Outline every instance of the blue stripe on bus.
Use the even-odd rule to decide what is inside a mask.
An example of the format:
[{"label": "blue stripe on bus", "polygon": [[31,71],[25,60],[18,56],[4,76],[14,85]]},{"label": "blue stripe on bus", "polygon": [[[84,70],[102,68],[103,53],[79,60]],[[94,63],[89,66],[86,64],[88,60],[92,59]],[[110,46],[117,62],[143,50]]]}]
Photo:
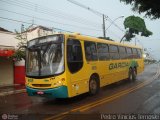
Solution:
[{"label": "blue stripe on bus", "polygon": [[[67,98],[68,96],[68,91],[66,86],[62,86],[55,88],[43,89],[39,89],[31,88],[27,86],[26,85],[26,90],[29,96],[39,96],[51,98]],[[38,92],[42,92],[44,93],[40,95],[36,93]]]}]

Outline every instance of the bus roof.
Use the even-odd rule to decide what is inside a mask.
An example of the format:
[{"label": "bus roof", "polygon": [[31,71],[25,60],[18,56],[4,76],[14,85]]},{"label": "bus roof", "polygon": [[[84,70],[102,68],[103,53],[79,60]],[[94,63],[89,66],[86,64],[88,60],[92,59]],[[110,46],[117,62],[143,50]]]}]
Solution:
[{"label": "bus roof", "polygon": [[[83,40],[84,41],[88,41],[99,42],[109,44],[121,46],[129,47],[142,49],[142,46],[136,45],[137,46],[134,45],[123,43],[112,41],[104,39],[94,37],[82,35],[79,33],[54,33],[56,34],[47,35],[50,36],[58,34],[57,35],[59,34],[64,35],[69,38]],[[44,37],[46,36],[43,36],[35,38],[31,40],[29,41],[31,41],[38,38]]]},{"label": "bus roof", "polygon": [[142,47],[138,45],[135,46],[135,45],[126,44],[125,42],[125,44],[123,43],[112,41],[104,39],[93,37],[81,35],[77,33],[62,33],[69,38],[70,38],[78,39],[88,41],[98,42],[110,44],[121,46],[130,47],[134,48],[138,48],[142,49]]}]

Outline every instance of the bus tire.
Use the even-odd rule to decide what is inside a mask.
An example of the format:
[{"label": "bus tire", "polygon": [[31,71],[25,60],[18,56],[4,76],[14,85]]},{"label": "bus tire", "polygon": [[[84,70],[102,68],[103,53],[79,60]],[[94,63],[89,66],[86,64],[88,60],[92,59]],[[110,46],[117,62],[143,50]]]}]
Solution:
[{"label": "bus tire", "polygon": [[130,68],[129,71],[129,75],[128,79],[131,81],[135,81],[136,79],[137,74],[136,69],[137,68]]},{"label": "bus tire", "polygon": [[92,76],[91,77],[89,81],[89,93],[90,95],[94,95],[98,93],[100,88],[99,79],[95,76],[94,75]]}]

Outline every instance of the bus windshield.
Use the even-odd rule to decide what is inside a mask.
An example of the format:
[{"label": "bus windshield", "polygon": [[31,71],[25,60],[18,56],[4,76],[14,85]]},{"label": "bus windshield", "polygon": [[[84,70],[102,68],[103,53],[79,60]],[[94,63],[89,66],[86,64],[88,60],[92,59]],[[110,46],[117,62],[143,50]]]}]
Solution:
[{"label": "bus windshield", "polygon": [[64,70],[64,52],[63,37],[59,35],[53,35],[55,36],[50,36],[39,38],[33,40],[28,42],[27,46],[28,46],[27,52],[26,63],[26,75],[29,76],[35,77],[42,76],[47,76],[59,74],[63,72]]}]

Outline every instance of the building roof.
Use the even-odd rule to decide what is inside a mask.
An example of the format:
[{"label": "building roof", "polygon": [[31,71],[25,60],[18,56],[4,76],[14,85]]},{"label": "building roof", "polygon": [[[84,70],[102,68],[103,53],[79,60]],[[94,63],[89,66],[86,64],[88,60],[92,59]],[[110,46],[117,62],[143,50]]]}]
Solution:
[{"label": "building roof", "polygon": [[37,28],[42,29],[48,31],[52,31],[52,29],[44,26],[38,25],[40,26],[33,27],[33,26],[27,30],[27,32],[31,32],[37,29]]},{"label": "building roof", "polygon": [[12,32],[8,30],[1,27],[0,26],[0,31],[7,32],[13,33]]}]

